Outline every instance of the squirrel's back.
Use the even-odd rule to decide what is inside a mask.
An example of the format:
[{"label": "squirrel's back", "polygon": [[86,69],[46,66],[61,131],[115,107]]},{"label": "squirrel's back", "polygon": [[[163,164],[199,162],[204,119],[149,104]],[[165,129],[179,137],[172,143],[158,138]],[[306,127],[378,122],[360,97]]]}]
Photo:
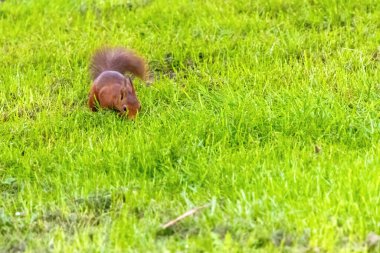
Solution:
[{"label": "squirrel's back", "polygon": [[127,72],[129,72],[144,80],[146,79],[147,67],[143,59],[138,56],[134,53],[124,48],[119,47],[115,48],[108,48],[107,47],[96,51],[92,58],[90,68],[91,76],[94,81],[102,72],[107,71],[116,71],[124,75]]}]

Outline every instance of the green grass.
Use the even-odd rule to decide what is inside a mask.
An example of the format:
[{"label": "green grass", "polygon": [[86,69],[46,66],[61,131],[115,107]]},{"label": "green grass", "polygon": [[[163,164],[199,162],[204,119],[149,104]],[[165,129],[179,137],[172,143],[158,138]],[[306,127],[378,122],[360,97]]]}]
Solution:
[{"label": "green grass", "polygon": [[[121,1],[5,0],[0,7],[0,252],[292,252],[370,252],[364,241],[370,232],[380,233],[380,2],[374,0],[354,1],[302,0],[212,1],[163,0]],[[126,46],[137,51],[146,58],[155,77],[154,85],[148,87],[136,79],[135,86],[143,109],[134,122],[119,117],[111,111],[92,112],[85,106],[91,80],[88,71],[89,58],[94,50],[105,44]],[[190,209],[207,203],[212,205],[164,231],[160,226]],[[316,144],[323,151],[315,153]]]}]

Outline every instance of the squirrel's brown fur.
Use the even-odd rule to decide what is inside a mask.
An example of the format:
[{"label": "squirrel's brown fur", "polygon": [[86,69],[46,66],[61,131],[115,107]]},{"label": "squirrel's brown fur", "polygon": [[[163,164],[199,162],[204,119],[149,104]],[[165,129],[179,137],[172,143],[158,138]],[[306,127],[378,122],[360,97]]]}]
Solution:
[{"label": "squirrel's brown fur", "polygon": [[114,109],[120,112],[120,114],[124,114],[128,111],[128,118],[134,118],[140,108],[140,103],[137,98],[131,78],[124,75],[128,72],[131,73],[143,80],[146,80],[147,72],[147,66],[144,60],[131,51],[124,48],[119,47],[117,48],[103,48],[94,53],[92,58],[90,68],[91,75],[93,82],[89,96],[88,104],[92,111],[96,111],[96,101],[98,101],[99,105],[104,108]]}]

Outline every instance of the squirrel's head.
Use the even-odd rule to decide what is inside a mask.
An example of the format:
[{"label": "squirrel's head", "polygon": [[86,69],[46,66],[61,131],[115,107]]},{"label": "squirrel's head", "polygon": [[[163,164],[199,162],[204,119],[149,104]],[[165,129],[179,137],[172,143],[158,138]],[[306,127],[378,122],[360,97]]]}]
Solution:
[{"label": "squirrel's head", "polygon": [[111,108],[109,109],[114,109],[118,111],[120,115],[128,115],[128,118],[133,119],[141,107],[140,103],[137,98],[132,82],[131,78],[125,78],[123,83],[110,84],[104,87],[100,90],[98,99],[101,106]]},{"label": "squirrel's head", "polygon": [[119,94],[119,98],[114,105],[115,108],[123,115],[127,114],[128,118],[132,119],[134,118],[141,107],[139,100],[137,98],[136,93],[133,86],[132,80],[128,77],[125,80],[125,84],[121,86],[118,92]]}]

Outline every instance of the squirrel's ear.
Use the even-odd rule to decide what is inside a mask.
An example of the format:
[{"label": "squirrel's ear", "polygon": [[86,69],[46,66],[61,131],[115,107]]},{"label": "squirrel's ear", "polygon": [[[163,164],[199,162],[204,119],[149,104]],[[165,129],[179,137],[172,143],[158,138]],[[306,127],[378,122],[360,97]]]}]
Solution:
[{"label": "squirrel's ear", "polygon": [[129,77],[131,76],[126,76],[125,79],[125,84],[128,85],[132,83],[133,78]]},{"label": "squirrel's ear", "polygon": [[130,84],[133,85],[133,81],[135,77],[133,75],[132,77],[128,77]]},{"label": "squirrel's ear", "polygon": [[126,84],[128,94],[134,94],[135,96],[135,92],[132,80],[130,77],[128,77],[126,78],[126,82],[127,86]]}]

